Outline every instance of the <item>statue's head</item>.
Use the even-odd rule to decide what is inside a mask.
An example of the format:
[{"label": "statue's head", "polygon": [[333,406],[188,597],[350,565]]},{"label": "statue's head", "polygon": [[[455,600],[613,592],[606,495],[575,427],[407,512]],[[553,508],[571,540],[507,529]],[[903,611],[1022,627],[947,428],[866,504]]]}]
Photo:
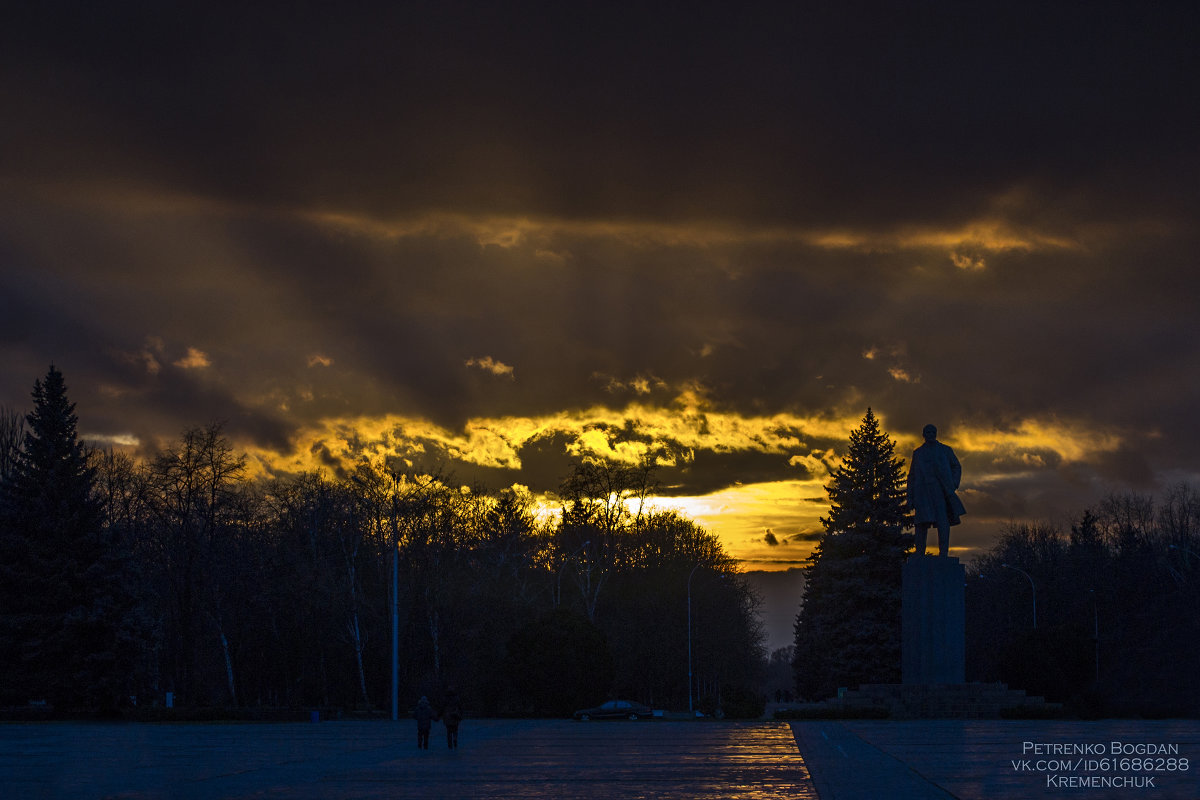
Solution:
[{"label": "statue's head", "polygon": [[928,424],[923,427],[922,434],[926,442],[930,442],[935,441],[937,436],[937,428],[932,424]]}]

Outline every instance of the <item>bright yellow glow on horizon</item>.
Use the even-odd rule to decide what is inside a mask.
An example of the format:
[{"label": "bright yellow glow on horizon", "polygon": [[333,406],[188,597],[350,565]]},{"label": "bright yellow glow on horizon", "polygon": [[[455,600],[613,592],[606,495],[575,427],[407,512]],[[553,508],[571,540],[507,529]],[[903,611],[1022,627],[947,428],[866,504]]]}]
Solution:
[{"label": "bright yellow glow on horizon", "polygon": [[[816,543],[812,536],[822,530],[820,517],[827,512],[823,480],[790,480],[733,486],[705,495],[679,496],[648,496],[644,508],[646,512],[675,510],[716,535],[729,555],[738,560],[745,569],[779,570],[797,566],[809,556]],[[542,494],[535,496],[535,515],[545,524],[555,524],[561,513],[562,505],[556,497]],[[767,531],[773,532],[780,543],[772,546],[766,543]]]},{"label": "bright yellow glow on horizon", "polygon": [[[449,430],[428,420],[396,415],[325,420],[301,430],[288,454],[252,448],[247,453],[257,472],[296,472],[327,468],[327,459],[348,466],[361,460],[377,463],[392,459],[412,467],[422,460],[454,460],[465,464],[520,472],[522,448],[538,439],[553,437],[564,449],[563,455],[637,463],[661,442],[672,446],[659,465],[687,467],[697,451],[772,453],[780,457],[780,476],[786,475],[788,465],[796,470],[796,477],[730,486],[710,494],[652,497],[649,505],[661,509],[677,509],[718,536],[730,554],[752,568],[786,568],[808,556],[821,529],[820,518],[828,512],[824,487],[840,456],[821,444],[845,442],[862,419],[857,412],[834,418],[784,414],[748,416],[708,409],[699,390],[685,390],[667,408],[632,402],[620,410],[601,406],[535,417],[514,416],[472,419],[459,430]],[[1010,429],[955,426],[948,441],[971,469],[965,489],[982,486],[997,477],[1012,477],[1014,464],[1044,470],[1048,454],[1067,462],[1084,461],[1117,449],[1123,441],[1118,432],[1094,430],[1078,422],[1029,418]],[[552,518],[559,508],[553,496],[536,495],[542,516]],[[896,455],[905,460],[919,441],[909,436],[897,438]],[[621,441],[619,437],[629,423],[637,429],[637,441]],[[785,544],[769,545],[765,537],[769,530]]]},{"label": "bright yellow glow on horizon", "polygon": [[[652,504],[660,508],[674,508],[718,536],[729,554],[751,569],[784,569],[795,566],[809,556],[816,543],[811,537],[823,530],[819,518],[828,512],[824,485],[828,476],[803,480],[784,480],[732,486],[707,495],[651,498]],[[768,530],[775,534],[780,544],[768,545],[765,540]]]}]

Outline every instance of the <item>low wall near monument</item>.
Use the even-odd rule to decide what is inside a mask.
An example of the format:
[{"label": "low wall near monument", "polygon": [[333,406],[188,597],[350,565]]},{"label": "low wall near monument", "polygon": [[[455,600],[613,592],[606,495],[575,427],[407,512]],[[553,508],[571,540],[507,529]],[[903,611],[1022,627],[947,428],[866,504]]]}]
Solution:
[{"label": "low wall near monument", "polygon": [[1023,690],[1013,689],[1002,683],[916,684],[864,684],[856,690],[845,692],[841,697],[826,701],[822,705],[832,711],[840,710],[848,716],[855,716],[857,712],[874,711],[891,719],[958,718],[962,719],[997,718],[1009,711],[1017,716],[1045,716],[1061,711],[1061,705],[1048,703],[1041,697],[1027,695]]}]

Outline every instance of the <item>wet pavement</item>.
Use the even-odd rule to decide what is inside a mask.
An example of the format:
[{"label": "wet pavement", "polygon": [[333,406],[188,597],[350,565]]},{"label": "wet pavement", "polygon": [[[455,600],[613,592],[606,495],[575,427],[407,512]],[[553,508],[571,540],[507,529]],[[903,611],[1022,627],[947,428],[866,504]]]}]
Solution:
[{"label": "wet pavement", "polygon": [[0,724],[0,798],[6,800],[137,798],[636,798],[783,798],[831,800],[990,800],[994,798],[1200,798],[1200,723],[1193,721],[935,721],[745,722],[687,721],[595,722],[508,720],[466,720],[455,752],[447,749],[442,728],[435,723],[430,751],[417,750],[413,723],[337,722],[278,724]]},{"label": "wet pavement", "polygon": [[[1085,798],[1091,800],[1150,798],[1157,800],[1197,800],[1200,796],[1200,720],[1005,721],[1001,720],[931,720],[923,721],[841,722],[844,730],[941,792],[917,797],[987,800],[994,798]],[[826,793],[820,779],[822,765],[827,773],[831,763],[818,764],[810,759],[822,800],[860,797],[854,794]],[[910,795],[889,793],[889,800],[899,800]]]},{"label": "wet pavement", "polygon": [[416,749],[414,724],[331,722],[308,724],[78,725],[74,724],[0,725],[0,794],[5,800],[137,798],[563,798],[817,798],[788,724],[780,722],[742,723],[675,721],[611,722],[465,720],[457,750],[447,750],[442,726],[435,724],[429,751]]}]

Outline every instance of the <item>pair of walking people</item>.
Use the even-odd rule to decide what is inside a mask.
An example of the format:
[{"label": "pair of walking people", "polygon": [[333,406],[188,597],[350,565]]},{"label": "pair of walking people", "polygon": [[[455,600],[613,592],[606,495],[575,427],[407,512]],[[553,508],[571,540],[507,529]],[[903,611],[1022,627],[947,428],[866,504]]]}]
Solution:
[{"label": "pair of walking people", "polygon": [[436,712],[426,696],[421,696],[413,715],[417,723],[418,743],[418,749],[429,749],[429,738],[432,722],[439,719],[445,724],[448,748],[456,749],[458,745],[458,731],[463,715],[460,700],[454,691],[450,690],[447,694],[440,713]]}]

